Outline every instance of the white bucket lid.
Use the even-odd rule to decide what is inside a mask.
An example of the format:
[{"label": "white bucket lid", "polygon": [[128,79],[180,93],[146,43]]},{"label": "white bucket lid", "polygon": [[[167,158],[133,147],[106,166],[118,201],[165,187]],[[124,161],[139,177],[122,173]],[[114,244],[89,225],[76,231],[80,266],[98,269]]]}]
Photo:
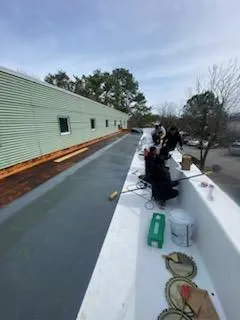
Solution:
[{"label": "white bucket lid", "polygon": [[180,224],[185,224],[183,225],[189,224],[193,224],[194,222],[194,221],[193,217],[189,215],[189,213],[182,209],[175,209],[170,212],[170,220],[173,222]]}]

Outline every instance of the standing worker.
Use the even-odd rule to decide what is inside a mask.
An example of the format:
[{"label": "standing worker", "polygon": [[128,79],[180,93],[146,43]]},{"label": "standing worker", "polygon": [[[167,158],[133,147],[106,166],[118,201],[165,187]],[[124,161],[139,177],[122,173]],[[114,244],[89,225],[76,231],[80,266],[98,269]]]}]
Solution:
[{"label": "standing worker", "polygon": [[183,145],[181,136],[176,126],[171,126],[169,131],[167,133],[163,140],[162,148],[160,153],[161,153],[167,160],[169,151],[173,151],[179,143],[181,150]]},{"label": "standing worker", "polygon": [[166,135],[166,131],[164,127],[162,126],[160,122],[156,122],[155,127],[155,128],[152,132],[152,139],[155,145],[160,145],[161,141]]}]

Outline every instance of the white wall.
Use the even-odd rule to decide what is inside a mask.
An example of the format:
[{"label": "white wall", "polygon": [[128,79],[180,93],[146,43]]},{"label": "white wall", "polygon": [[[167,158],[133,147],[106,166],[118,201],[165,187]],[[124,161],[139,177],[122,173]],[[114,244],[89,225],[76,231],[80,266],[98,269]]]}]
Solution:
[{"label": "white wall", "polygon": [[[181,192],[180,197],[181,207],[185,209],[195,218],[197,227],[196,238],[196,242],[212,280],[228,320],[236,320],[240,319],[240,230],[240,207],[206,176],[202,176],[189,180],[182,181],[181,186]],[[174,156],[170,162],[171,169],[173,170],[173,176],[177,177],[181,176],[189,176],[200,172],[195,165],[192,165],[190,172],[180,172],[179,169],[180,166],[178,162],[181,157],[178,152],[174,152]],[[200,181],[206,181],[214,184],[213,200],[208,200],[208,190],[200,186]]]}]

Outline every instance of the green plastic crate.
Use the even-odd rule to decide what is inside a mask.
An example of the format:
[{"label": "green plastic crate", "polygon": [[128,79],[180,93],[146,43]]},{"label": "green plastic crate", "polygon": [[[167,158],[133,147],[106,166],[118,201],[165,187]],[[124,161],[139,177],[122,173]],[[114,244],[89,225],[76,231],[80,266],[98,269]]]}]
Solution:
[{"label": "green plastic crate", "polygon": [[165,215],[163,214],[157,213],[153,213],[153,214],[150,225],[148,235],[148,241],[147,241],[149,246],[153,246],[155,247],[162,248],[164,240],[165,220]]}]

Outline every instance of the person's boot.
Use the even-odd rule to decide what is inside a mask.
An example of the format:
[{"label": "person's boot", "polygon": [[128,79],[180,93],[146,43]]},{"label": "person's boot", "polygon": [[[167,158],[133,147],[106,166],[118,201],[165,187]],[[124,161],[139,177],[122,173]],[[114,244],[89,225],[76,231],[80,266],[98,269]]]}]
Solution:
[{"label": "person's boot", "polygon": [[166,205],[166,201],[164,200],[160,200],[160,209],[164,209]]}]

